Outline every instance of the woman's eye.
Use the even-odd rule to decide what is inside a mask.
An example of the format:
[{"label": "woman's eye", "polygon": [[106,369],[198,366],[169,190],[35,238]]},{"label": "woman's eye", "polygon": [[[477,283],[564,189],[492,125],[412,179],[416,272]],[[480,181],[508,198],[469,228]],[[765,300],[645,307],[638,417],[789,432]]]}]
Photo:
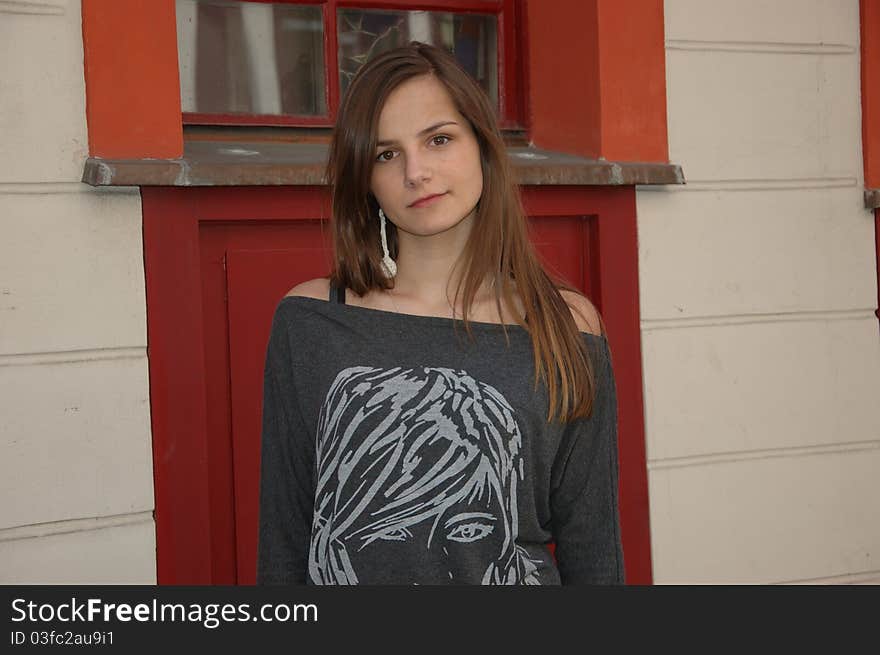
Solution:
[{"label": "woman's eye", "polygon": [[393,159],[394,153],[393,151],[384,151],[377,156],[377,161],[389,161]]},{"label": "woman's eye", "polygon": [[[449,142],[450,138],[444,135],[437,135],[431,138],[434,145],[444,145]],[[440,140],[440,142],[437,141]]]},{"label": "woman's eye", "polygon": [[472,542],[483,538],[490,534],[493,530],[494,526],[478,522],[460,524],[450,531],[447,535],[447,539],[454,541],[465,543]]}]

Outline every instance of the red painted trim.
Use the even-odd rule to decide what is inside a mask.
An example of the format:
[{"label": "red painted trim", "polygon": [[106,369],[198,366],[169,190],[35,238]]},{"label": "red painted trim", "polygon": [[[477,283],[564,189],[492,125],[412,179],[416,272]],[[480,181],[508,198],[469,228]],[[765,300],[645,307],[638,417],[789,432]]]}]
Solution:
[{"label": "red painted trim", "polygon": [[399,0],[328,0],[328,3],[334,4],[338,7],[353,7],[373,9],[409,9],[443,11],[470,11],[484,13],[493,13],[502,7],[509,0],[425,0],[421,1]]},{"label": "red painted trim", "polygon": [[245,186],[241,187],[195,187],[190,189],[194,202],[198,208],[198,219],[200,223],[239,221],[282,221],[328,219],[330,215],[329,197],[327,187],[319,186],[282,186],[276,187]]},{"label": "red painted trim", "polygon": [[620,487],[622,535],[628,584],[652,584],[652,569],[649,503],[645,439],[638,272],[638,251],[635,189],[631,187],[566,187],[544,188],[523,188],[523,199],[528,215],[534,217],[580,214],[588,209],[593,218],[588,226],[592,233],[587,241],[595,250],[585,256],[593,267],[584,273],[590,284],[583,287],[602,314],[606,326],[615,369],[618,397]]},{"label": "red painted trim", "polygon": [[499,32],[499,65],[498,78],[500,107],[499,118],[500,129],[522,129],[526,127],[525,97],[526,93],[526,79],[524,61],[524,52],[525,36],[523,10],[523,0],[507,1],[504,11],[499,14],[498,22]]},{"label": "red painted trim", "polygon": [[[237,582],[235,571],[238,552],[236,538],[236,521],[233,464],[235,450],[232,444],[231,412],[233,407],[229,381],[230,361],[227,310],[227,296],[225,252],[222,230],[206,229],[205,222],[199,221],[198,232],[198,249],[200,262],[202,313],[201,321],[205,358],[205,389],[204,394],[207,410],[206,437],[208,464],[208,484],[206,488],[209,497],[211,538],[212,584],[233,584]],[[201,215],[201,207],[193,203],[197,215]]]},{"label": "red painted trim", "polygon": [[878,273],[878,308],[875,312],[875,316],[880,320],[880,208],[875,211],[875,243],[876,261],[876,269]]},{"label": "red painted trim", "polygon": [[314,5],[321,4],[334,6],[347,6],[363,8],[407,9],[453,11],[465,10],[480,11],[492,11],[509,0],[429,0],[412,2],[408,0],[231,0],[274,4],[293,4]]},{"label": "red painted trim", "polygon": [[255,114],[248,115],[238,114],[213,114],[185,112],[181,115],[183,124],[192,125],[246,125],[271,126],[332,127],[332,123],[328,116],[261,115]]},{"label": "red painted trim", "polygon": [[201,326],[201,280],[198,255],[198,226],[187,190],[146,187],[142,189],[151,415],[152,426],[157,559],[157,575],[159,584],[209,584],[213,581],[210,519],[204,347]]},{"label": "red painted trim", "polygon": [[286,4],[309,5],[325,4],[328,0],[232,0],[235,1],[242,1],[263,3],[270,4]]},{"label": "red painted trim", "polygon": [[509,65],[506,59],[508,49],[513,50],[513,43],[508,47],[507,42],[509,25],[512,21],[512,17],[505,18],[504,14],[500,12],[496,15],[497,41],[497,51],[496,74],[498,89],[498,117],[503,121],[509,114],[509,108],[511,105],[506,96],[511,89],[510,85],[513,80],[509,80],[506,76],[509,69]]},{"label": "red painted trim", "polygon": [[860,0],[861,68],[862,127],[865,182],[867,188],[880,188],[880,2],[876,0]]},{"label": "red painted trim", "polygon": [[525,127],[524,98],[524,70],[522,64],[523,53],[522,6],[523,0],[505,0],[503,10],[498,13],[498,51],[499,65],[497,74],[499,101],[499,126],[503,129],[520,129]]},{"label": "red painted trim", "polygon": [[86,96],[86,113],[89,135],[89,151],[92,156],[110,158],[176,158],[182,156],[183,150],[174,0],[82,0],[82,18]]},{"label": "red painted trim", "polygon": [[528,130],[530,140],[535,140],[532,99],[534,92],[531,85],[533,49],[531,45],[531,35],[532,29],[529,17],[528,0],[518,0],[516,6],[517,13],[518,37],[517,45],[519,54],[515,73],[520,81],[520,101],[519,114],[522,118],[522,126]]},{"label": "red painted trim", "polygon": [[666,119],[665,54],[662,0],[559,0],[553,3],[527,0],[525,22],[528,39],[528,115],[532,142],[543,148],[620,161],[668,162]]},{"label": "red painted trim", "polygon": [[598,276],[599,302],[608,331],[608,338],[613,357],[619,390],[619,432],[626,437],[620,442],[620,474],[622,531],[628,584],[652,584],[650,521],[644,422],[644,403],[642,391],[641,345],[636,208],[636,193],[633,187],[614,189],[608,196],[609,210],[597,218],[595,242],[598,246]]},{"label": "red painted trim", "polygon": [[324,5],[324,23],[326,27],[324,35],[324,45],[325,59],[327,63],[325,79],[325,87],[327,92],[328,110],[334,126],[337,119],[341,98],[338,69],[338,61],[336,7],[330,3]]}]

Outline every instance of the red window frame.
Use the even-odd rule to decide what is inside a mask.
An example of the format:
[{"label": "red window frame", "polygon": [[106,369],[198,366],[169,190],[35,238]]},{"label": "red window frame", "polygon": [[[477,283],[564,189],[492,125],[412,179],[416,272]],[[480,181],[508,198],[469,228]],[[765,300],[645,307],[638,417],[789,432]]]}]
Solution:
[{"label": "red window frame", "polygon": [[521,13],[520,0],[427,0],[420,2],[404,0],[237,0],[241,1],[303,5],[322,5],[323,47],[325,66],[325,96],[327,100],[327,116],[214,114],[182,112],[183,125],[207,125],[317,127],[332,127],[335,123],[340,100],[337,54],[336,17],[338,8],[452,11],[459,13],[495,14],[498,22],[497,48],[498,58],[498,85],[500,125],[502,129],[519,129],[524,125],[520,58],[520,48],[517,37],[516,23]]}]

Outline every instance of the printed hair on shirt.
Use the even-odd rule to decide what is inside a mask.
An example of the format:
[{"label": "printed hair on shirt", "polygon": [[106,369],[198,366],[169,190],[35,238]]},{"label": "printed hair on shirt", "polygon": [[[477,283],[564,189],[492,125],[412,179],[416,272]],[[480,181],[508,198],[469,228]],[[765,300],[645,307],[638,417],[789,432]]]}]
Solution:
[{"label": "printed hair on shirt", "polygon": [[394,368],[349,367],[339,373],[330,388],[320,411],[317,439],[317,485],[309,561],[310,579],[317,584],[430,584],[442,580],[488,584],[540,584],[536,567],[523,547],[517,545],[517,482],[523,478],[522,437],[511,406],[497,389],[468,375],[465,371],[442,368]]}]

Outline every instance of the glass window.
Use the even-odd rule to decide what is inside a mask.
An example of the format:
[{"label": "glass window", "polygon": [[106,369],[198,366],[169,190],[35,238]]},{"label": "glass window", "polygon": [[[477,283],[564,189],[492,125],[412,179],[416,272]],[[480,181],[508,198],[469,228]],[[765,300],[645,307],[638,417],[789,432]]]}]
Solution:
[{"label": "glass window", "polygon": [[322,11],[320,6],[273,3],[212,0],[176,0],[182,112],[203,114],[298,115],[303,116],[326,115],[325,72]]},{"label": "glass window", "polygon": [[353,8],[351,0],[175,0],[181,97],[184,124],[192,125],[273,125],[332,127],[340,101],[357,70],[373,56],[414,40],[442,47],[451,52],[494,102],[503,126],[517,127],[522,123],[517,74],[516,0],[433,0],[434,10],[418,9],[419,5],[402,0],[364,0]]}]

